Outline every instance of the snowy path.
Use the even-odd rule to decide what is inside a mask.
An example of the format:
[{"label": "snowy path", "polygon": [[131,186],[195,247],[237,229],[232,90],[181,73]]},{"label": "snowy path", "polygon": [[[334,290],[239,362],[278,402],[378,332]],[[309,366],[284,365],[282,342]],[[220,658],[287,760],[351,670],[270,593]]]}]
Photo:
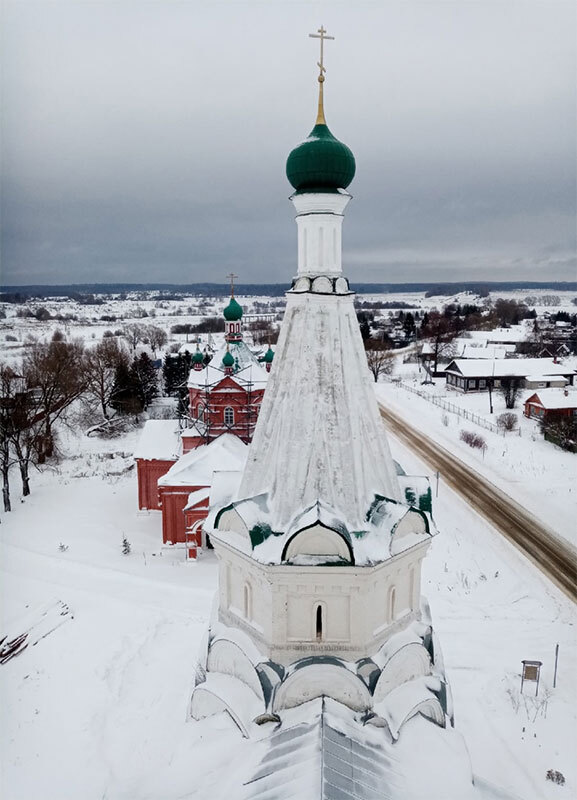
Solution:
[{"label": "snowy path", "polygon": [[380,405],[381,415],[390,428],[431,466],[441,472],[445,480],[474,508],[520,549],[552,580],[573,600],[577,600],[577,589],[575,578],[577,571],[577,554],[571,546],[499,489],[431,439],[415,429],[405,420],[390,409]]}]

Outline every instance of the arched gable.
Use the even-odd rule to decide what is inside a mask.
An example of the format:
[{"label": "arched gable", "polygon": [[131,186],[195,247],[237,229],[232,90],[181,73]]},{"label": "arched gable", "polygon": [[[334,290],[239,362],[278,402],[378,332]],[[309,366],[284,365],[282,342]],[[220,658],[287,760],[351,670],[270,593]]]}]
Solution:
[{"label": "arched gable", "polygon": [[337,556],[350,564],[354,564],[354,555],[351,545],[343,535],[317,521],[313,524],[296,532],[285,545],[282,556],[282,561],[289,561],[299,555],[326,556]]},{"label": "arched gable", "polygon": [[402,684],[421,676],[430,675],[431,663],[428,651],[420,644],[413,642],[404,646],[393,654],[384,666],[375,687],[373,695],[375,702],[379,702],[390,692]]},{"label": "arched gable", "polygon": [[276,689],[273,701],[273,710],[277,712],[283,709],[292,708],[317,697],[328,696],[356,711],[362,711],[371,707],[371,698],[368,690],[360,678],[343,666],[338,666],[334,664],[316,663],[296,670],[285,679]]},{"label": "arched gable", "polygon": [[207,668],[209,672],[228,674],[238,679],[251,689],[259,699],[264,700],[261,683],[257,671],[249,658],[238,644],[226,638],[220,638],[213,641],[210,645],[207,662]]}]

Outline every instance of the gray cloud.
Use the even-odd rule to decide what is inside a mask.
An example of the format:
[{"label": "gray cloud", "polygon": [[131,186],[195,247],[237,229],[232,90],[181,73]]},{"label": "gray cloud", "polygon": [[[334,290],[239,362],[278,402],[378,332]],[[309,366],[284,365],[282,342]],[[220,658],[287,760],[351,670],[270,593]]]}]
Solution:
[{"label": "gray cloud", "polygon": [[203,2],[110,2],[7,0],[3,11],[3,283],[222,280],[231,267],[246,281],[288,281],[296,266],[296,233],[283,164],[289,151],[313,127],[316,99],[316,45],[306,35],[322,23],[338,38],[327,45],[326,117],[333,132],[353,149],[358,165],[345,227],[345,261],[355,280],[575,279],[575,11],[573,3],[393,2],[389,3]]}]

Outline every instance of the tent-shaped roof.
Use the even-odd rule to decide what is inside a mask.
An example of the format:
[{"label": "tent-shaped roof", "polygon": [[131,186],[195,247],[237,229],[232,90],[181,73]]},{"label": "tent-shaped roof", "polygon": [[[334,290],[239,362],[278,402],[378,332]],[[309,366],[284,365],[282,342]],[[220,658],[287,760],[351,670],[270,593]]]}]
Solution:
[{"label": "tent-shaped roof", "polygon": [[377,493],[400,501],[401,494],[377,404],[356,317],[352,296],[296,294],[288,293],[286,310],[272,371],[259,415],[239,495],[246,498],[266,493],[272,514],[272,523],[275,530],[286,530],[295,514],[319,501],[342,512],[351,529],[361,529],[368,507]]}]

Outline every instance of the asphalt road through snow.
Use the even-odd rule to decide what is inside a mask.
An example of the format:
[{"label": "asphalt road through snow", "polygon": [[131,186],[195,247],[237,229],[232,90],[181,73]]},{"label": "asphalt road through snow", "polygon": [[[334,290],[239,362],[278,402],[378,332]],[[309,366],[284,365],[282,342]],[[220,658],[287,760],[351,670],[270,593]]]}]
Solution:
[{"label": "asphalt road through snow", "polygon": [[439,471],[445,481],[457,492],[480,514],[522,551],[528,557],[573,601],[577,601],[577,551],[503,492],[437,443],[410,425],[396,413],[379,404],[380,413],[390,430],[426,461],[430,466]]}]

